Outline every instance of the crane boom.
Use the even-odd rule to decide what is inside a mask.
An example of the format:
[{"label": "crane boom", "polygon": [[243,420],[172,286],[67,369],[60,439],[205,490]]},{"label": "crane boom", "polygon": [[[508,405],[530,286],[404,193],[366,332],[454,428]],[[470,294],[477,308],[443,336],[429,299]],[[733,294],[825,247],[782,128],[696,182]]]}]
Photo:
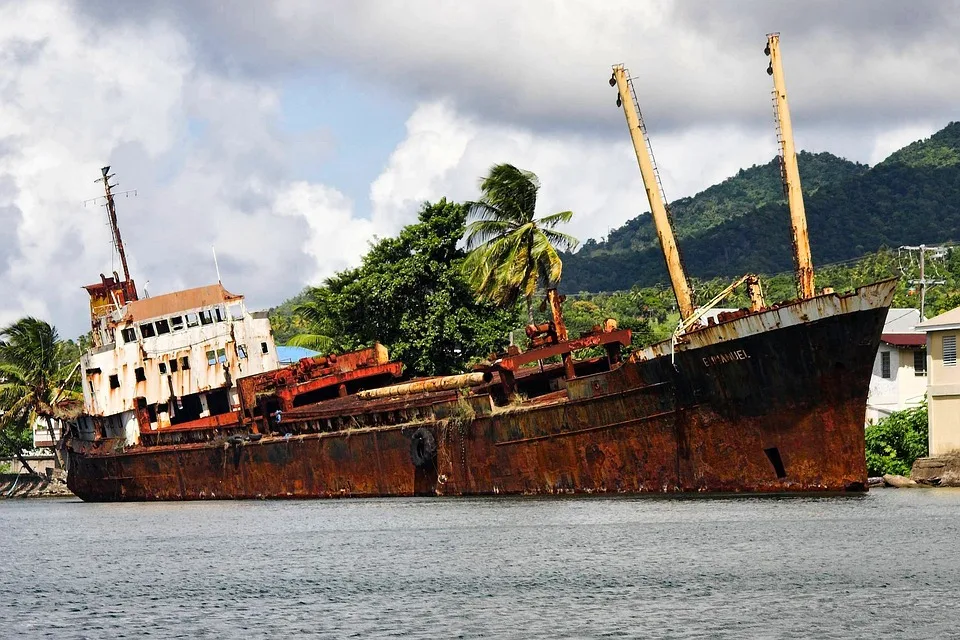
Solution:
[{"label": "crane boom", "polygon": [[690,287],[683,268],[679,252],[669,219],[657,171],[653,160],[632,82],[622,64],[613,66],[611,85],[616,85],[619,93],[618,106],[622,106],[626,119],[659,239],[673,288],[683,321],[692,317],[695,310]]},{"label": "crane boom", "polygon": [[790,211],[798,296],[802,298],[811,298],[814,294],[814,276],[805,211],[798,168],[779,45],[779,33],[767,34],[767,45],[764,52],[771,58],[767,71],[773,76],[774,88],[773,93],[781,159],[782,177]]}]

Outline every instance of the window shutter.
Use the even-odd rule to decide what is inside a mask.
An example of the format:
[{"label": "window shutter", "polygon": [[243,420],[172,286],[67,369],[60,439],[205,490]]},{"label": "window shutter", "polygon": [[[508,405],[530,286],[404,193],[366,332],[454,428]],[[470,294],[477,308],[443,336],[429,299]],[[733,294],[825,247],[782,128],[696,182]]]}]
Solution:
[{"label": "window shutter", "polygon": [[956,335],[943,336],[943,366],[955,366],[957,361],[956,340]]}]

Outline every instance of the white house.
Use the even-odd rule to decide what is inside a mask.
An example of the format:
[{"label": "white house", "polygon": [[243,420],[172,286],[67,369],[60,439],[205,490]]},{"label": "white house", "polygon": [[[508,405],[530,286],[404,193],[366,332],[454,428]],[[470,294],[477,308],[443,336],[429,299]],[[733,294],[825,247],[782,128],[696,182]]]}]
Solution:
[{"label": "white house", "polygon": [[918,309],[891,308],[888,313],[872,374],[867,403],[866,422],[876,422],[892,412],[919,405],[925,397],[927,384],[927,367],[926,334],[915,327],[922,321]]}]

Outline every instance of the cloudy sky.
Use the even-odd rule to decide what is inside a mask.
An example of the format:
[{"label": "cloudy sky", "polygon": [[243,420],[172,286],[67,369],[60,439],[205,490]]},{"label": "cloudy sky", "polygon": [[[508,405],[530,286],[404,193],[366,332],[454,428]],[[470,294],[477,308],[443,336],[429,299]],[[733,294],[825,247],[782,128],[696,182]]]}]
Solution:
[{"label": "cloudy sky", "polygon": [[766,32],[779,30],[798,146],[871,164],[956,119],[960,86],[960,5],[945,0],[729,1],[355,1],[195,1],[141,2],[42,0],[0,0],[0,325],[27,313],[53,321],[67,337],[87,330],[86,294],[80,287],[118,268],[102,207],[82,202],[101,193],[100,166],[112,164],[121,190],[136,189],[138,195],[118,198],[118,212],[134,278],[154,294],[216,281],[210,246],[216,247],[224,284],[254,307],[269,307],[340,269],[357,264],[370,238],[392,234],[415,217],[419,202],[447,196],[458,200],[475,198],[478,179],[494,162],[510,162],[540,174],[542,213],[571,208],[576,214],[568,230],[583,240],[601,236],[647,208],[623,117],[608,82],[611,64],[623,62],[632,72],[669,199],[693,194],[746,166],[766,162],[776,154],[764,44]]}]

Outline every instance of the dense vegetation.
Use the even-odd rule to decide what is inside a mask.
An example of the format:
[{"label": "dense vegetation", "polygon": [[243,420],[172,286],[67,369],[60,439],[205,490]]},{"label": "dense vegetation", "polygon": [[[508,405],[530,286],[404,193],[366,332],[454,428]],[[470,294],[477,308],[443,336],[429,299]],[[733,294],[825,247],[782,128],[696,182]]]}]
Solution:
[{"label": "dense vegetation", "polygon": [[330,348],[335,351],[352,350],[378,341],[390,347],[392,358],[403,361],[412,374],[427,375],[462,372],[469,362],[506,346],[509,328],[521,326],[516,307],[503,310],[488,303],[478,302],[463,272],[464,251],[457,246],[465,231],[467,207],[441,199],[439,203],[423,205],[417,223],[405,227],[396,238],[381,239],[371,247],[359,268],[337,273],[321,286],[307,289],[293,308],[297,320],[283,320],[277,324],[282,328],[296,327],[295,331],[328,337]]},{"label": "dense vegetation", "polygon": [[877,423],[869,425],[866,429],[866,453],[868,472],[869,476],[879,476],[886,474],[909,476],[913,464],[916,459],[928,455],[928,415],[926,403],[920,406],[892,413]]},{"label": "dense vegetation", "polygon": [[[871,169],[827,154],[800,154],[799,158],[814,265],[854,259],[885,246],[944,242],[960,239],[960,123],[952,123],[928,139],[905,147]],[[686,268],[691,275],[702,278],[737,275],[748,272],[779,273],[793,268],[788,210],[779,187],[778,160],[742,171],[733,177],[694,196],[670,204]],[[640,215],[616,230],[603,242],[588,241],[578,253],[565,255],[564,291],[603,291],[620,290],[667,281],[650,215]]]}]

